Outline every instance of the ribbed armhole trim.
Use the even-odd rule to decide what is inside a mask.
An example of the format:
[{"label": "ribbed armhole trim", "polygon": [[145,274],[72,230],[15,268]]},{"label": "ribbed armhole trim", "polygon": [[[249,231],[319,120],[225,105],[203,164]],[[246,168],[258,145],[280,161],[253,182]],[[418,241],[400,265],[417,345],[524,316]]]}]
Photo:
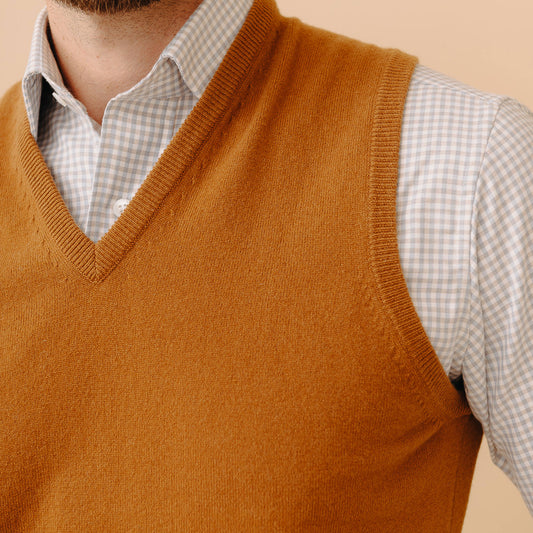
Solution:
[{"label": "ribbed armhole trim", "polygon": [[382,300],[407,359],[411,361],[417,380],[425,382],[433,404],[441,408],[446,416],[456,417],[471,413],[464,397],[458,392],[450,381],[423,327],[410,296],[401,268],[397,237],[396,200],[402,119],[404,106],[411,78],[417,62],[416,58],[393,49],[384,71],[377,94],[371,138],[371,169],[369,198],[370,228],[370,251],[372,266]]}]

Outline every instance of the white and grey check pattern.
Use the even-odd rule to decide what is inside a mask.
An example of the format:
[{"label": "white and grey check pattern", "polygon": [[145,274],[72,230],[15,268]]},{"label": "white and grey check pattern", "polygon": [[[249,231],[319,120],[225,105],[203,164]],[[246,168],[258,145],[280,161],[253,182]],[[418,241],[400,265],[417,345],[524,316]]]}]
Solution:
[{"label": "white and grey check pattern", "polygon": [[[478,91],[423,66],[416,67],[406,102],[401,144],[397,204],[398,238],[401,262],[409,292],[426,331],[450,380],[463,376],[469,404],[483,426],[494,462],[516,483],[533,514],[533,271],[533,113],[512,99]],[[46,37],[47,15],[44,9],[37,20],[23,90],[31,128],[58,187],[76,223],[95,243],[115,222],[114,201],[131,199],[153,165],[201,96],[245,18],[253,0],[204,0],[171,42],[149,74],[133,88],[109,101],[101,127],[89,118],[84,108],[65,88]],[[41,103],[42,75],[49,82],[44,84]]]}]

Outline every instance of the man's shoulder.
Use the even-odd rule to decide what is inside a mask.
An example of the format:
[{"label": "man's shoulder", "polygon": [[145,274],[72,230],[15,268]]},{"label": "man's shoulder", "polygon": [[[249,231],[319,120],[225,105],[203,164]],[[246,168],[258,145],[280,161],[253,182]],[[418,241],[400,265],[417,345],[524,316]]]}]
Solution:
[{"label": "man's shoulder", "polygon": [[[424,100],[427,105],[427,111],[435,113],[453,109],[460,113],[466,110],[474,109],[485,112],[489,115],[492,115],[492,119],[504,120],[508,114],[519,114],[533,121],[533,112],[525,105],[513,97],[503,94],[494,93],[479,89],[431,68],[425,65],[419,64],[415,69],[412,78],[408,98],[412,100]],[[431,107],[429,102],[434,103]]]},{"label": "man's shoulder", "polygon": [[403,176],[417,177],[408,183],[425,181],[426,190],[437,202],[442,190],[464,191],[468,189],[473,193],[483,183],[498,183],[503,192],[519,185],[525,190],[531,187],[531,172],[533,168],[533,113],[515,98],[478,89],[420,64],[413,74],[405,105],[402,129],[401,160]]},{"label": "man's shoulder", "polygon": [[418,64],[414,73],[411,84],[412,89],[423,91],[434,94],[438,93],[451,98],[458,98],[467,99],[478,102],[483,105],[498,106],[506,96],[485,91],[476,88],[452,77],[429,67],[423,64]]},{"label": "man's shoulder", "polygon": [[511,97],[478,89],[419,63],[414,71],[407,96],[405,109],[406,121],[405,128],[422,128],[429,133],[433,131],[442,135],[453,135],[456,139],[478,137],[478,143],[486,144],[486,140],[495,126],[505,127],[511,135],[520,136],[524,134],[516,126],[517,116],[533,125],[533,113],[523,104]]}]

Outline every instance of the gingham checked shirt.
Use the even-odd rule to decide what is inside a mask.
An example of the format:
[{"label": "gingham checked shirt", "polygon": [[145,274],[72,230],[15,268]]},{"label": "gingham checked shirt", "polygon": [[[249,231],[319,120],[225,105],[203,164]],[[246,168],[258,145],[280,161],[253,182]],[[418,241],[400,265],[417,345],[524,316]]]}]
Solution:
[{"label": "gingham checked shirt", "polygon": [[[416,67],[406,102],[401,144],[397,205],[398,244],[407,286],[424,327],[451,381],[463,377],[469,404],[483,426],[494,462],[516,483],[533,515],[533,232],[533,113],[512,99],[475,90],[421,65]],[[23,93],[32,131],[72,217],[89,238],[96,242],[116,220],[203,92],[243,22],[253,0],[204,0],[170,43],[148,75],[134,87],[109,101],[101,127],[88,116],[84,107],[66,90],[47,38],[47,12],[43,9],[36,23],[28,66],[23,81]]]}]

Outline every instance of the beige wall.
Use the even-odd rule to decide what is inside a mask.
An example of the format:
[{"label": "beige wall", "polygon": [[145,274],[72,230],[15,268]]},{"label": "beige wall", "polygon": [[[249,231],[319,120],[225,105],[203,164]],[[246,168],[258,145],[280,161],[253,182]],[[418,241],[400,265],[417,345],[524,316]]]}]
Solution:
[{"label": "beige wall", "polygon": [[[427,0],[378,0],[356,2],[352,0],[277,0],[283,14],[298,17],[309,23],[380,45],[397,47],[418,56],[422,63],[479,88],[515,97],[533,110],[533,53],[530,22],[533,18],[533,2],[529,0],[448,0],[444,2],[431,2]],[[471,498],[464,529],[464,533],[530,533],[533,529],[533,522],[518,492],[506,477],[491,462],[484,442],[476,471]],[[23,75],[34,19],[45,0],[0,0],[0,63],[2,70],[0,93]]]}]

